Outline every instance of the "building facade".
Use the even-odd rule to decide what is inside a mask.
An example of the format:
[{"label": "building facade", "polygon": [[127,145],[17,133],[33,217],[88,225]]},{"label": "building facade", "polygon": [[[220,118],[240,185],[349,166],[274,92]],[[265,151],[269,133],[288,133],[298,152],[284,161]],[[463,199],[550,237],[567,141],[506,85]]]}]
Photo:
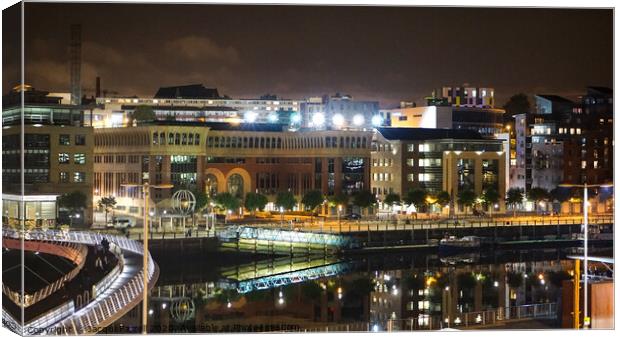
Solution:
[{"label": "building facade", "polygon": [[495,104],[494,89],[486,87],[473,87],[467,84],[460,86],[445,86],[433,92],[432,96],[427,98],[428,105],[443,105],[461,107],[494,108]]},{"label": "building facade", "polygon": [[[403,196],[413,189],[422,189],[432,193],[447,191],[455,202],[460,190],[472,190],[479,197],[486,189],[495,189],[501,195],[495,211],[503,211],[506,179],[506,155],[502,140],[483,138],[479,133],[469,130],[409,128],[379,128],[373,143],[371,178],[372,189],[381,201],[387,194],[396,193]],[[462,212],[467,211],[460,206],[457,211]]]},{"label": "building facade", "polygon": [[172,190],[159,190],[152,194],[153,206],[168,198],[175,189],[184,188],[200,190],[211,196],[226,191],[242,199],[249,192],[258,192],[266,195],[272,203],[277,193],[283,191],[292,191],[299,201],[305,192],[317,189],[327,196],[342,193],[350,194],[363,189],[369,189],[371,133],[359,131],[299,131],[295,132],[283,131],[277,125],[261,124],[195,123],[181,122],[157,122],[135,127],[95,129],[95,197],[114,195],[129,213],[139,216],[142,211],[143,200],[139,192],[126,190],[122,185],[126,183],[141,183],[145,178],[156,184],[171,184],[176,187]]},{"label": "building facade", "polygon": [[[82,224],[91,222],[92,214],[93,148],[93,129],[84,120],[84,115],[89,113],[83,106],[60,104],[61,99],[43,91],[38,91],[28,86],[17,88],[3,98],[3,145],[2,149],[3,163],[2,168],[4,215],[9,224],[18,221],[20,213],[18,199],[9,195],[18,196],[22,194],[27,201],[23,215],[27,226],[36,225],[55,226],[57,217],[64,223]],[[83,193],[86,198],[87,208],[75,214],[67,214],[64,209],[58,209],[56,201],[58,196],[76,191]],[[19,98],[23,89],[25,104],[22,109]],[[24,119],[23,131],[21,123],[22,111]],[[23,181],[22,178],[22,157],[23,159]],[[23,135],[23,152],[21,141]]]},{"label": "building facade", "polygon": [[352,96],[337,93],[332,96],[314,97],[308,98],[302,105],[302,114],[303,126],[316,129],[371,129],[373,126],[373,117],[375,117],[374,124],[378,124],[375,116],[379,115],[379,102],[375,101],[368,101],[354,100]]},{"label": "building facade", "polygon": [[94,112],[93,121],[93,127],[116,127],[125,125],[129,116],[139,106],[151,106],[159,120],[223,122],[232,122],[239,123],[243,121],[253,123],[268,123],[283,122],[288,123],[292,115],[298,114],[302,100],[281,99],[275,96],[266,96],[254,99],[235,99],[227,97],[220,97],[216,89],[210,89],[199,85],[160,88],[153,98],[139,97],[96,97],[96,103],[98,107]]},{"label": "building facade", "polygon": [[382,109],[381,114],[389,126],[395,127],[424,128],[450,128],[457,129],[474,130],[484,135],[491,136],[504,132],[503,117],[505,111],[502,109],[498,109],[475,107],[453,106],[438,106],[413,107],[390,109]]},{"label": "building facade", "polygon": [[535,110],[531,113],[515,115],[515,141],[516,157],[511,167],[510,186],[522,188],[526,191],[536,187],[552,190],[562,183],[575,184],[605,184],[613,181],[613,105],[611,89],[595,87],[590,87],[579,104],[555,95],[535,95]]}]

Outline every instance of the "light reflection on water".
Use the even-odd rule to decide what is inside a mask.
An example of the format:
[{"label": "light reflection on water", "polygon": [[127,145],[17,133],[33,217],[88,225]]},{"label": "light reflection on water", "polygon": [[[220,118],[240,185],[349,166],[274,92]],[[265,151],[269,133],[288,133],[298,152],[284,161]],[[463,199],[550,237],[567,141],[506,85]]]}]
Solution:
[{"label": "light reflection on water", "polygon": [[[149,324],[152,331],[186,332],[263,331],[285,330],[304,331],[353,331],[415,329],[435,329],[464,326],[464,320],[472,324],[480,324],[491,319],[480,312],[535,303],[559,303],[562,281],[571,278],[573,262],[566,259],[567,250],[546,249],[522,251],[497,251],[483,255],[475,254],[445,257],[440,257],[435,254],[401,254],[341,259],[321,256],[272,259],[219,267],[215,273],[207,267],[193,268],[189,265],[181,274],[167,275],[168,261],[159,262],[162,273],[158,285],[152,290],[149,308],[153,309]],[[549,327],[560,327],[557,320],[550,323]]]}]

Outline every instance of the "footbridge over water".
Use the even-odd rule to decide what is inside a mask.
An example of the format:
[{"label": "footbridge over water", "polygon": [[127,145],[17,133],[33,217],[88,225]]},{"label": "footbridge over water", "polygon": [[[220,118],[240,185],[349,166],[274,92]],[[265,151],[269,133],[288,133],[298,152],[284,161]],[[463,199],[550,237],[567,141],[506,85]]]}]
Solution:
[{"label": "footbridge over water", "polygon": [[[65,301],[60,299],[58,305],[52,309],[27,322],[13,316],[3,308],[3,325],[16,333],[25,335],[44,334],[79,335],[94,334],[106,327],[122,316],[141,302],[143,291],[143,270],[142,265],[143,247],[140,243],[120,236],[81,231],[37,230],[19,231],[9,228],[3,228],[3,239],[23,241],[25,246],[28,243],[44,242],[50,244],[63,245],[67,243],[92,246],[99,245],[105,238],[110,244],[110,250],[116,252],[119,263],[104,277],[93,286],[90,293],[92,300],[87,304],[81,307],[72,299]],[[153,287],[158,278],[159,270],[149,253],[147,273],[149,288]]]}]

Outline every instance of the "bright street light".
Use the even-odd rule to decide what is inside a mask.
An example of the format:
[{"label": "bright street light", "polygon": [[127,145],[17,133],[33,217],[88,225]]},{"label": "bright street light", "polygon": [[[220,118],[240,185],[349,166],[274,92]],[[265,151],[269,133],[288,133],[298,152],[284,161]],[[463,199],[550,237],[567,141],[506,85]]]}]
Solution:
[{"label": "bright street light", "polygon": [[383,117],[380,115],[373,115],[371,121],[372,125],[376,127],[382,125],[384,120],[383,121]]},{"label": "bright street light", "polygon": [[301,122],[301,116],[297,113],[291,115],[291,122],[295,124],[297,124]]},{"label": "bright street light", "polygon": [[252,111],[248,111],[244,114],[244,118],[245,122],[249,123],[253,123],[256,121],[257,117],[257,113]]},{"label": "bright street light", "polygon": [[334,125],[334,126],[341,127],[344,125],[345,121],[345,119],[343,115],[339,113],[333,116],[332,121]]},{"label": "bright street light", "polygon": [[325,121],[325,116],[323,113],[319,112],[312,115],[312,122],[315,127],[320,127],[324,125]]},{"label": "bright street light", "polygon": [[356,114],[353,118],[353,124],[356,126],[362,126],[360,125],[364,124],[364,116],[360,114]]}]

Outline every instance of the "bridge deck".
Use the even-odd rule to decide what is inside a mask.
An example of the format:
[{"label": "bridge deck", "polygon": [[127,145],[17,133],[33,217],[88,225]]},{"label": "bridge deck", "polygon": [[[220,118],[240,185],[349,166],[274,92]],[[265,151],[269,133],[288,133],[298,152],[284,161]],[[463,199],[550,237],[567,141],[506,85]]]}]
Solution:
[{"label": "bridge deck", "polygon": [[[142,299],[143,290],[142,255],[143,250],[141,243],[119,236],[89,232],[65,232],[56,230],[20,232],[6,227],[3,231],[3,236],[17,239],[22,238],[26,240],[42,240],[56,242],[72,242],[93,245],[99,244],[104,238],[121,250],[123,259],[122,268],[118,273],[110,274],[110,278],[100,283],[97,289],[101,292],[86,306],[76,311],[73,301],[66,303],[50,312],[45,316],[25,327],[17,326],[12,327],[14,331],[30,334],[56,334],[71,335],[94,334],[103,329],[137,305]],[[149,254],[148,276],[149,280],[149,288],[153,287],[158,277],[159,270]],[[19,324],[13,319],[8,319],[13,325]],[[3,309],[3,319],[7,316]]]}]

